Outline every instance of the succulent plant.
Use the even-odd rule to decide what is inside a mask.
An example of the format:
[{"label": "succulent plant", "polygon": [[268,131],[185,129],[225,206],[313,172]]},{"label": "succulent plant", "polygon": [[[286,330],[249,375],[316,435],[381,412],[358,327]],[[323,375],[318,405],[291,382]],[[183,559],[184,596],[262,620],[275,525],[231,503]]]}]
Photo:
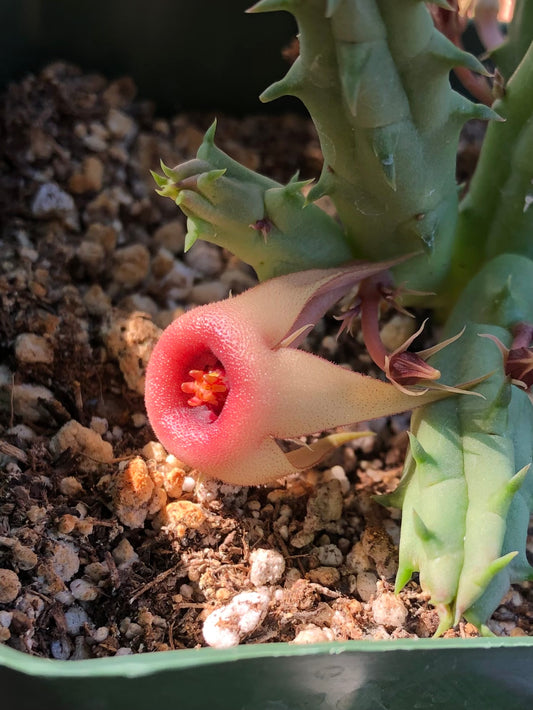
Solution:
[{"label": "succulent plant", "polygon": [[[277,450],[276,460],[258,456],[265,441],[272,451],[273,437],[294,436],[413,407],[410,446],[400,487],[380,501],[403,508],[397,586],[400,591],[416,570],[440,617],[438,635],[464,617],[488,634],[487,621],[512,582],[533,578],[524,550],[533,498],[533,408],[526,391],[533,383],[533,160],[533,3],[518,0],[507,43],[493,54],[505,81],[492,108],[471,102],[451,89],[447,75],[453,66],[484,73],[480,62],[436,30],[425,2],[418,0],[260,0],[249,12],[290,11],[299,23],[300,55],[285,77],[268,88],[261,97],[265,102],[289,93],[303,100],[316,126],[324,157],[323,173],[304,198],[297,178],[284,186],[241,167],[214,146],[211,128],[195,159],[155,177],[161,194],[174,198],[189,218],[188,247],[199,237],[224,246],[251,264],[264,283],[246,294],[184,315],[163,335],[149,368],[147,406],[155,429],[171,450],[179,433],[181,452],[208,474],[249,485],[310,465],[341,440],[327,437],[297,463]],[[358,290],[344,324],[360,317],[367,350],[390,382],[367,379],[294,350],[302,336],[347,289],[357,283]],[[381,342],[378,322],[383,299],[400,307],[421,298],[416,289],[429,290],[423,304],[434,309],[434,319],[445,319],[443,344],[416,354],[409,349],[412,339],[390,354]],[[491,119],[476,172],[462,201],[454,178],[458,134],[466,119]],[[223,423],[227,444],[222,461],[203,458],[203,438],[216,434]],[[181,415],[201,421],[205,430],[196,441],[177,420]],[[328,194],[336,207],[340,223],[311,203]],[[235,432],[257,424],[259,438],[251,448]],[[199,365],[187,347],[217,354],[213,360]],[[245,338],[251,369],[232,361],[243,352]],[[246,395],[236,394],[242,378]]]}]

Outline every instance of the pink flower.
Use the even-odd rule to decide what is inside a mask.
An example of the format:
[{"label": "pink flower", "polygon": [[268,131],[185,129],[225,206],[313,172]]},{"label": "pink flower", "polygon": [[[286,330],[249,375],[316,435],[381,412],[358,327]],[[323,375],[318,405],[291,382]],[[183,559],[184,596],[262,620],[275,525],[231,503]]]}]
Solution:
[{"label": "pink flower", "polygon": [[339,442],[338,438],[322,440],[310,451],[304,448],[286,455],[276,443],[276,439],[288,439],[407,410],[442,397],[442,393],[428,392],[414,399],[391,384],[350,371],[295,348],[326,310],[355,285],[396,263],[391,261],[378,264],[357,263],[348,267],[300,272],[271,279],[236,297],[193,309],[177,319],[163,333],[148,364],[146,383],[146,408],[154,431],[165,447],[183,461],[208,476],[236,484],[251,485],[264,483],[313,465],[326,452]]}]

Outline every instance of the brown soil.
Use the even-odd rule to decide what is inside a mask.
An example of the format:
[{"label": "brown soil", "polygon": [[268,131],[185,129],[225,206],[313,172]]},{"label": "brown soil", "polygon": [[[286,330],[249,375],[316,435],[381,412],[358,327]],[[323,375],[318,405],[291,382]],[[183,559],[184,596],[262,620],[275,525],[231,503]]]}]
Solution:
[{"label": "brown soil", "polygon": [[[232,639],[245,643],[428,637],[436,630],[437,618],[414,579],[398,597],[392,593],[397,563],[399,513],[381,508],[369,496],[394,489],[400,476],[406,444],[406,416],[371,423],[376,435],[342,448],[319,469],[260,488],[240,488],[203,480],[155,443],[143,406],[144,367],[161,329],[186,308],[237,293],[255,284],[253,271],[215,246],[199,243],[184,257],[185,222],[171,201],[156,196],[149,170],[158,168],[160,157],[170,166],[193,157],[212,116],[179,115],[169,121],[154,118],[152,105],[135,102],[135,87],[129,78],[110,83],[99,76],[82,75],[72,66],[56,64],[10,88],[2,100],[0,122],[1,299],[0,340],[0,640],[17,649],[44,657],[77,659],[206,645],[222,645]],[[317,176],[322,158],[311,122],[299,116],[219,118],[217,144],[242,163],[285,183],[300,167],[303,177]],[[357,337],[334,340],[338,322],[324,318],[305,347],[356,369],[372,370]],[[527,635],[533,630],[533,586],[526,584],[512,589],[490,623],[496,634]],[[461,178],[468,176],[480,145],[477,127],[462,151]],[[404,338],[409,322],[395,315],[388,323],[390,342]],[[475,628],[463,623],[447,635],[476,636]],[[217,622],[209,614],[220,607],[227,610]],[[248,592],[237,609],[234,597]]]}]

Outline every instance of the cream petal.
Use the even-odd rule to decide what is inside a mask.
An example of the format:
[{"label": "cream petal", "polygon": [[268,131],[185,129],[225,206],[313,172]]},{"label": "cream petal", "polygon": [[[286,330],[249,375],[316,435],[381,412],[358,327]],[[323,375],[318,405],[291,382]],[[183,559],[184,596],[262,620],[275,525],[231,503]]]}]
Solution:
[{"label": "cream petal", "polygon": [[[406,257],[376,263],[366,262],[356,262],[341,268],[307,270],[273,278],[235,297],[223,302],[225,308],[232,311],[245,321],[253,318],[254,327],[259,331],[267,347],[273,348],[307,324],[315,324],[327,310],[361,280],[377,274],[403,261]],[[295,347],[305,338],[305,331],[290,341],[291,347]]]},{"label": "cream petal", "polygon": [[276,352],[275,369],[271,378],[271,394],[275,415],[274,428],[270,434],[280,438],[289,438],[390,415],[409,410],[449,396],[446,391],[429,391],[417,397],[402,392],[389,383],[347,370],[314,355],[298,350],[287,349]]},{"label": "cream petal", "polygon": [[235,457],[209,469],[200,469],[201,473],[234,485],[243,485],[247,486],[264,484],[296,472],[300,469],[294,467],[275,441],[267,437],[253,452],[249,452],[244,456],[239,456],[240,451],[235,451]]}]

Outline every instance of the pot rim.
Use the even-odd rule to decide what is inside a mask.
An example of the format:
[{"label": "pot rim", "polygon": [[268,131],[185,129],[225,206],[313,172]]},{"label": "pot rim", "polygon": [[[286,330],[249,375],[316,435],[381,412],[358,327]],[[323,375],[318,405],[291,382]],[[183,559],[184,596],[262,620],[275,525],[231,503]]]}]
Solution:
[{"label": "pot rim", "polygon": [[224,649],[204,648],[142,653],[136,655],[71,661],[35,657],[1,644],[0,649],[0,667],[42,677],[61,677],[65,678],[126,675],[130,677],[139,677],[171,669],[182,670],[215,664],[261,658],[278,658],[322,655],[331,656],[360,653],[377,654],[389,651],[424,652],[436,652],[447,650],[524,648],[533,647],[533,637],[491,637],[463,639],[402,639],[377,641],[373,640],[319,643],[304,645],[295,645],[284,643],[245,645]]}]

